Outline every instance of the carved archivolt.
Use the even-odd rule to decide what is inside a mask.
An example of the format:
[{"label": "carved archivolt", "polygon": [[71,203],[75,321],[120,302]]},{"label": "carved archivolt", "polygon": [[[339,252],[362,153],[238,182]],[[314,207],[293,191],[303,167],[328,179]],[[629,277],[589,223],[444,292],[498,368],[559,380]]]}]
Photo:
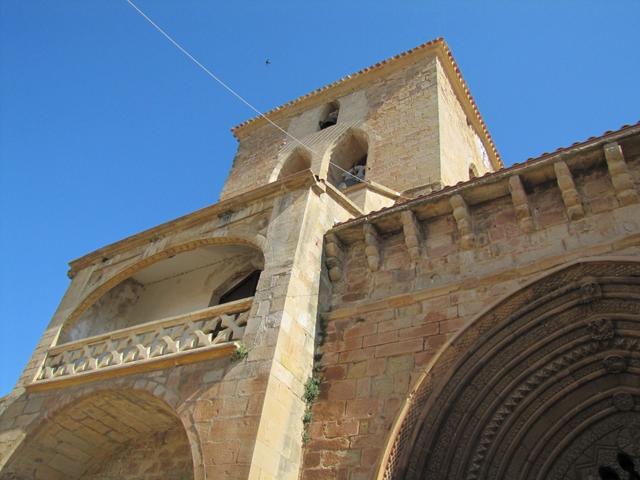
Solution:
[{"label": "carved archivolt", "polygon": [[380,478],[475,479],[519,478],[543,479],[597,478],[598,463],[609,457],[598,452],[614,451],[640,426],[640,263],[599,261],[574,265],[535,283],[506,299],[481,317],[455,339],[423,378],[412,395],[396,428],[381,471]]}]

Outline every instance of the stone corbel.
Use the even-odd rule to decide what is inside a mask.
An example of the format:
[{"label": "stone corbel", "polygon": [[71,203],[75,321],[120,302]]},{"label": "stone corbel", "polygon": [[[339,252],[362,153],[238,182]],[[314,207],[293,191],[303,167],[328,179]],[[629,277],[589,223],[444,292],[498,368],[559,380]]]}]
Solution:
[{"label": "stone corbel", "polygon": [[534,226],[526,193],[524,189],[519,175],[514,175],[509,178],[508,184],[517,219],[522,232],[529,233],[534,230]]},{"label": "stone corbel", "polygon": [[325,254],[326,255],[325,262],[328,269],[330,280],[333,282],[340,280],[342,276],[342,265],[343,251],[342,244],[335,234],[330,233],[326,235]]},{"label": "stone corbel", "polygon": [[419,261],[420,256],[421,246],[423,239],[422,230],[413,211],[409,210],[405,210],[401,212],[401,218],[403,226],[404,240],[410,257],[413,262]]},{"label": "stone corbel", "polygon": [[566,212],[570,220],[578,220],[584,217],[584,212],[580,197],[576,189],[572,175],[568,167],[564,161],[559,161],[554,164],[554,169],[556,176],[558,185],[561,191],[563,201],[565,205]]},{"label": "stone corbel", "polygon": [[381,256],[380,251],[380,241],[378,233],[374,225],[366,222],[363,226],[364,237],[365,241],[365,253],[370,271],[376,271],[379,269]]},{"label": "stone corbel", "polygon": [[638,202],[638,194],[635,188],[633,180],[630,174],[621,148],[618,143],[609,143],[604,146],[604,152],[610,176],[619,202],[623,206]]},{"label": "stone corbel", "polygon": [[456,221],[458,230],[460,234],[462,248],[467,249],[473,248],[475,239],[472,229],[471,216],[467,204],[460,194],[455,194],[450,199],[450,204],[453,210],[453,215]]}]

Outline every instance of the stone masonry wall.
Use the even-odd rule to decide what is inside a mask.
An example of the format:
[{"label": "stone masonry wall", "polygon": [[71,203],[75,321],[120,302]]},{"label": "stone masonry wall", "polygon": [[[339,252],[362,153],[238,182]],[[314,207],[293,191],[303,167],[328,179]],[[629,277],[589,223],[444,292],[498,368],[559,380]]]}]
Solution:
[{"label": "stone masonry wall", "polygon": [[[469,162],[473,160],[482,174],[487,170],[479,159],[473,132],[446,76],[435,55],[429,55],[361,86],[354,91],[335,91],[335,98],[328,92],[304,113],[294,112],[277,122],[285,129],[289,126],[294,135],[312,150],[312,170],[322,178],[326,178],[328,153],[340,139],[341,131],[353,127],[365,133],[369,144],[366,178],[397,191],[404,191],[436,182],[451,184],[467,179]],[[298,144],[269,124],[256,127],[247,137],[240,137],[237,155],[221,196],[224,199],[268,183],[283,160],[282,152],[287,152]],[[310,122],[305,119],[325,104],[337,99],[341,105],[338,124],[319,132],[316,121]]]},{"label": "stone masonry wall", "polygon": [[[448,341],[492,305],[549,271],[582,258],[640,256],[640,211],[637,202],[624,206],[618,200],[605,164],[602,158],[598,165],[574,173],[574,181],[584,209],[584,218],[570,222],[558,183],[553,179],[528,187],[527,195],[534,226],[533,232],[524,233],[509,195],[469,206],[474,244],[464,249],[457,221],[451,213],[433,216],[418,223],[423,236],[419,258],[411,260],[402,231],[381,231],[377,253],[381,257],[379,270],[371,270],[363,240],[353,240],[343,245],[342,278],[333,281],[331,311],[326,314],[327,338],[320,348],[322,373],[321,395],[313,408],[314,417],[310,430],[311,439],[306,448],[302,479],[374,479],[393,427],[408,396],[429,364]],[[626,158],[637,189],[640,184],[640,158]],[[342,231],[344,238],[356,238],[357,228]],[[385,224],[381,218],[378,223],[382,228]]]},{"label": "stone masonry wall", "polygon": [[[112,458],[127,444],[140,445],[145,437],[160,435],[168,427],[157,409],[170,411],[184,428],[190,444],[195,479],[296,478],[301,464],[303,385],[312,370],[318,289],[322,273],[322,240],[324,233],[334,222],[348,220],[349,214],[321,190],[305,186],[244,205],[228,214],[220,215],[113,255],[79,270],[16,389],[5,399],[0,412],[0,476],[12,472],[24,476],[34,468],[52,468],[47,474],[50,479],[77,478],[92,458],[102,454]],[[90,306],[113,287],[142,268],[185,251],[218,242],[258,245],[264,254],[264,268],[255,294],[242,341],[248,350],[246,358],[234,359],[229,356],[139,373],[133,371],[120,376],[41,391],[26,390],[63,324],[81,308]],[[158,399],[154,406],[135,414],[140,392]],[[112,390],[125,400],[97,408],[84,398],[106,403]],[[140,418],[142,430],[137,432],[127,426],[127,415]],[[95,475],[115,475],[114,470],[99,472],[93,468]],[[42,461],[36,462],[35,451],[44,451]],[[131,455],[136,458],[141,453],[133,449]],[[153,478],[153,471],[143,477]]]},{"label": "stone masonry wall", "polygon": [[193,469],[190,446],[184,432],[179,429],[174,429],[155,434],[145,441],[128,444],[121,451],[98,468],[94,472],[90,471],[83,477],[88,480],[137,480],[143,478],[150,480],[193,480]]},{"label": "stone masonry wall", "polygon": [[371,159],[368,163],[368,178],[396,191],[403,191],[440,180],[439,136],[436,57],[431,57],[422,61],[373,84],[367,89],[367,94],[370,110],[365,124],[370,132],[370,141]]},{"label": "stone masonry wall", "polygon": [[453,185],[458,182],[469,179],[469,167],[473,165],[479,177],[492,170],[487,157],[484,161],[479,140],[450,84],[447,80],[442,65],[438,62],[438,105],[440,136],[441,177],[444,185]]}]

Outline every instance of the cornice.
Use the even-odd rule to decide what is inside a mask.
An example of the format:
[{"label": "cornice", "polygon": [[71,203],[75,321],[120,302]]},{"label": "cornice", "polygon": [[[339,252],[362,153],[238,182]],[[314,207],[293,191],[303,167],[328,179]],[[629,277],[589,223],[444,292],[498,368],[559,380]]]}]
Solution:
[{"label": "cornice", "polygon": [[366,223],[373,223],[384,232],[386,226],[394,226],[399,222],[389,222],[389,217],[395,216],[405,210],[423,210],[431,208],[434,216],[450,211],[448,199],[457,194],[462,195],[471,205],[508,195],[508,179],[514,175],[520,175],[533,185],[554,178],[553,165],[559,160],[563,160],[571,167],[579,167],[579,163],[593,164],[600,161],[604,162],[604,154],[602,150],[605,144],[612,142],[628,143],[632,142],[640,147],[640,122],[634,125],[624,126],[616,131],[609,131],[598,137],[592,137],[585,141],[575,143],[568,147],[560,148],[551,153],[546,153],[536,159],[530,159],[523,163],[517,163],[507,168],[445,188],[441,190],[352,219],[337,225],[329,232],[336,235],[342,240],[348,242],[361,237],[362,225]]},{"label": "cornice", "polygon": [[69,274],[71,278],[79,271],[96,262],[147,243],[160,237],[203,223],[220,214],[240,208],[244,208],[254,203],[275,197],[285,192],[315,185],[317,181],[311,170],[306,170],[227,199],[143,231],[101,248],[68,263],[70,267]]}]

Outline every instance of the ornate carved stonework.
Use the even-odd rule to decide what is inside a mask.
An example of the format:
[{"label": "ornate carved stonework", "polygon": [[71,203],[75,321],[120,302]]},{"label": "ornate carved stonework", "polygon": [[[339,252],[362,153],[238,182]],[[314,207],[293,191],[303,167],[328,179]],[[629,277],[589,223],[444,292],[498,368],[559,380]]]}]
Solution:
[{"label": "ornate carved stonework", "polygon": [[612,339],[615,333],[613,322],[609,319],[605,318],[597,318],[590,321],[589,320],[588,329],[593,340],[604,341]]},{"label": "ornate carved stonework", "polygon": [[616,408],[621,411],[631,411],[634,407],[634,399],[632,395],[626,392],[624,393],[619,393],[613,396],[613,403]]},{"label": "ornate carved stonework", "polygon": [[600,285],[592,278],[588,278],[583,281],[580,287],[580,291],[581,299],[584,303],[590,302],[602,296],[602,291]]},{"label": "ornate carved stonework", "polygon": [[617,434],[617,447],[621,450],[635,457],[640,457],[640,424],[635,424],[624,428]]},{"label": "ornate carved stonework", "polygon": [[341,279],[342,275],[342,258],[344,254],[341,243],[334,234],[330,234],[326,236],[327,241],[325,247],[326,265],[328,269],[331,281],[335,282]]},{"label": "ornate carved stonework", "polygon": [[[640,338],[640,289],[633,277],[640,274],[640,265],[603,262],[574,266],[536,283],[503,302],[479,319],[446,349],[419,386],[399,428],[387,462],[384,478],[475,479],[517,478],[538,479],[581,479],[597,473],[597,466],[610,457],[600,452],[616,452],[618,438],[636,438],[630,433],[622,433],[622,428],[640,423],[640,378],[630,362]],[[589,315],[585,318],[584,302],[590,304]],[[463,358],[458,357],[461,351],[468,352]]]},{"label": "ornate carved stonework", "polygon": [[610,355],[605,358],[603,362],[605,367],[608,372],[613,373],[621,373],[627,370],[627,363],[625,358],[621,356],[617,355]]},{"label": "ornate carved stonework", "polygon": [[376,271],[380,268],[381,256],[379,235],[374,225],[367,223],[363,224],[363,230],[365,242],[365,254],[370,271]]}]

